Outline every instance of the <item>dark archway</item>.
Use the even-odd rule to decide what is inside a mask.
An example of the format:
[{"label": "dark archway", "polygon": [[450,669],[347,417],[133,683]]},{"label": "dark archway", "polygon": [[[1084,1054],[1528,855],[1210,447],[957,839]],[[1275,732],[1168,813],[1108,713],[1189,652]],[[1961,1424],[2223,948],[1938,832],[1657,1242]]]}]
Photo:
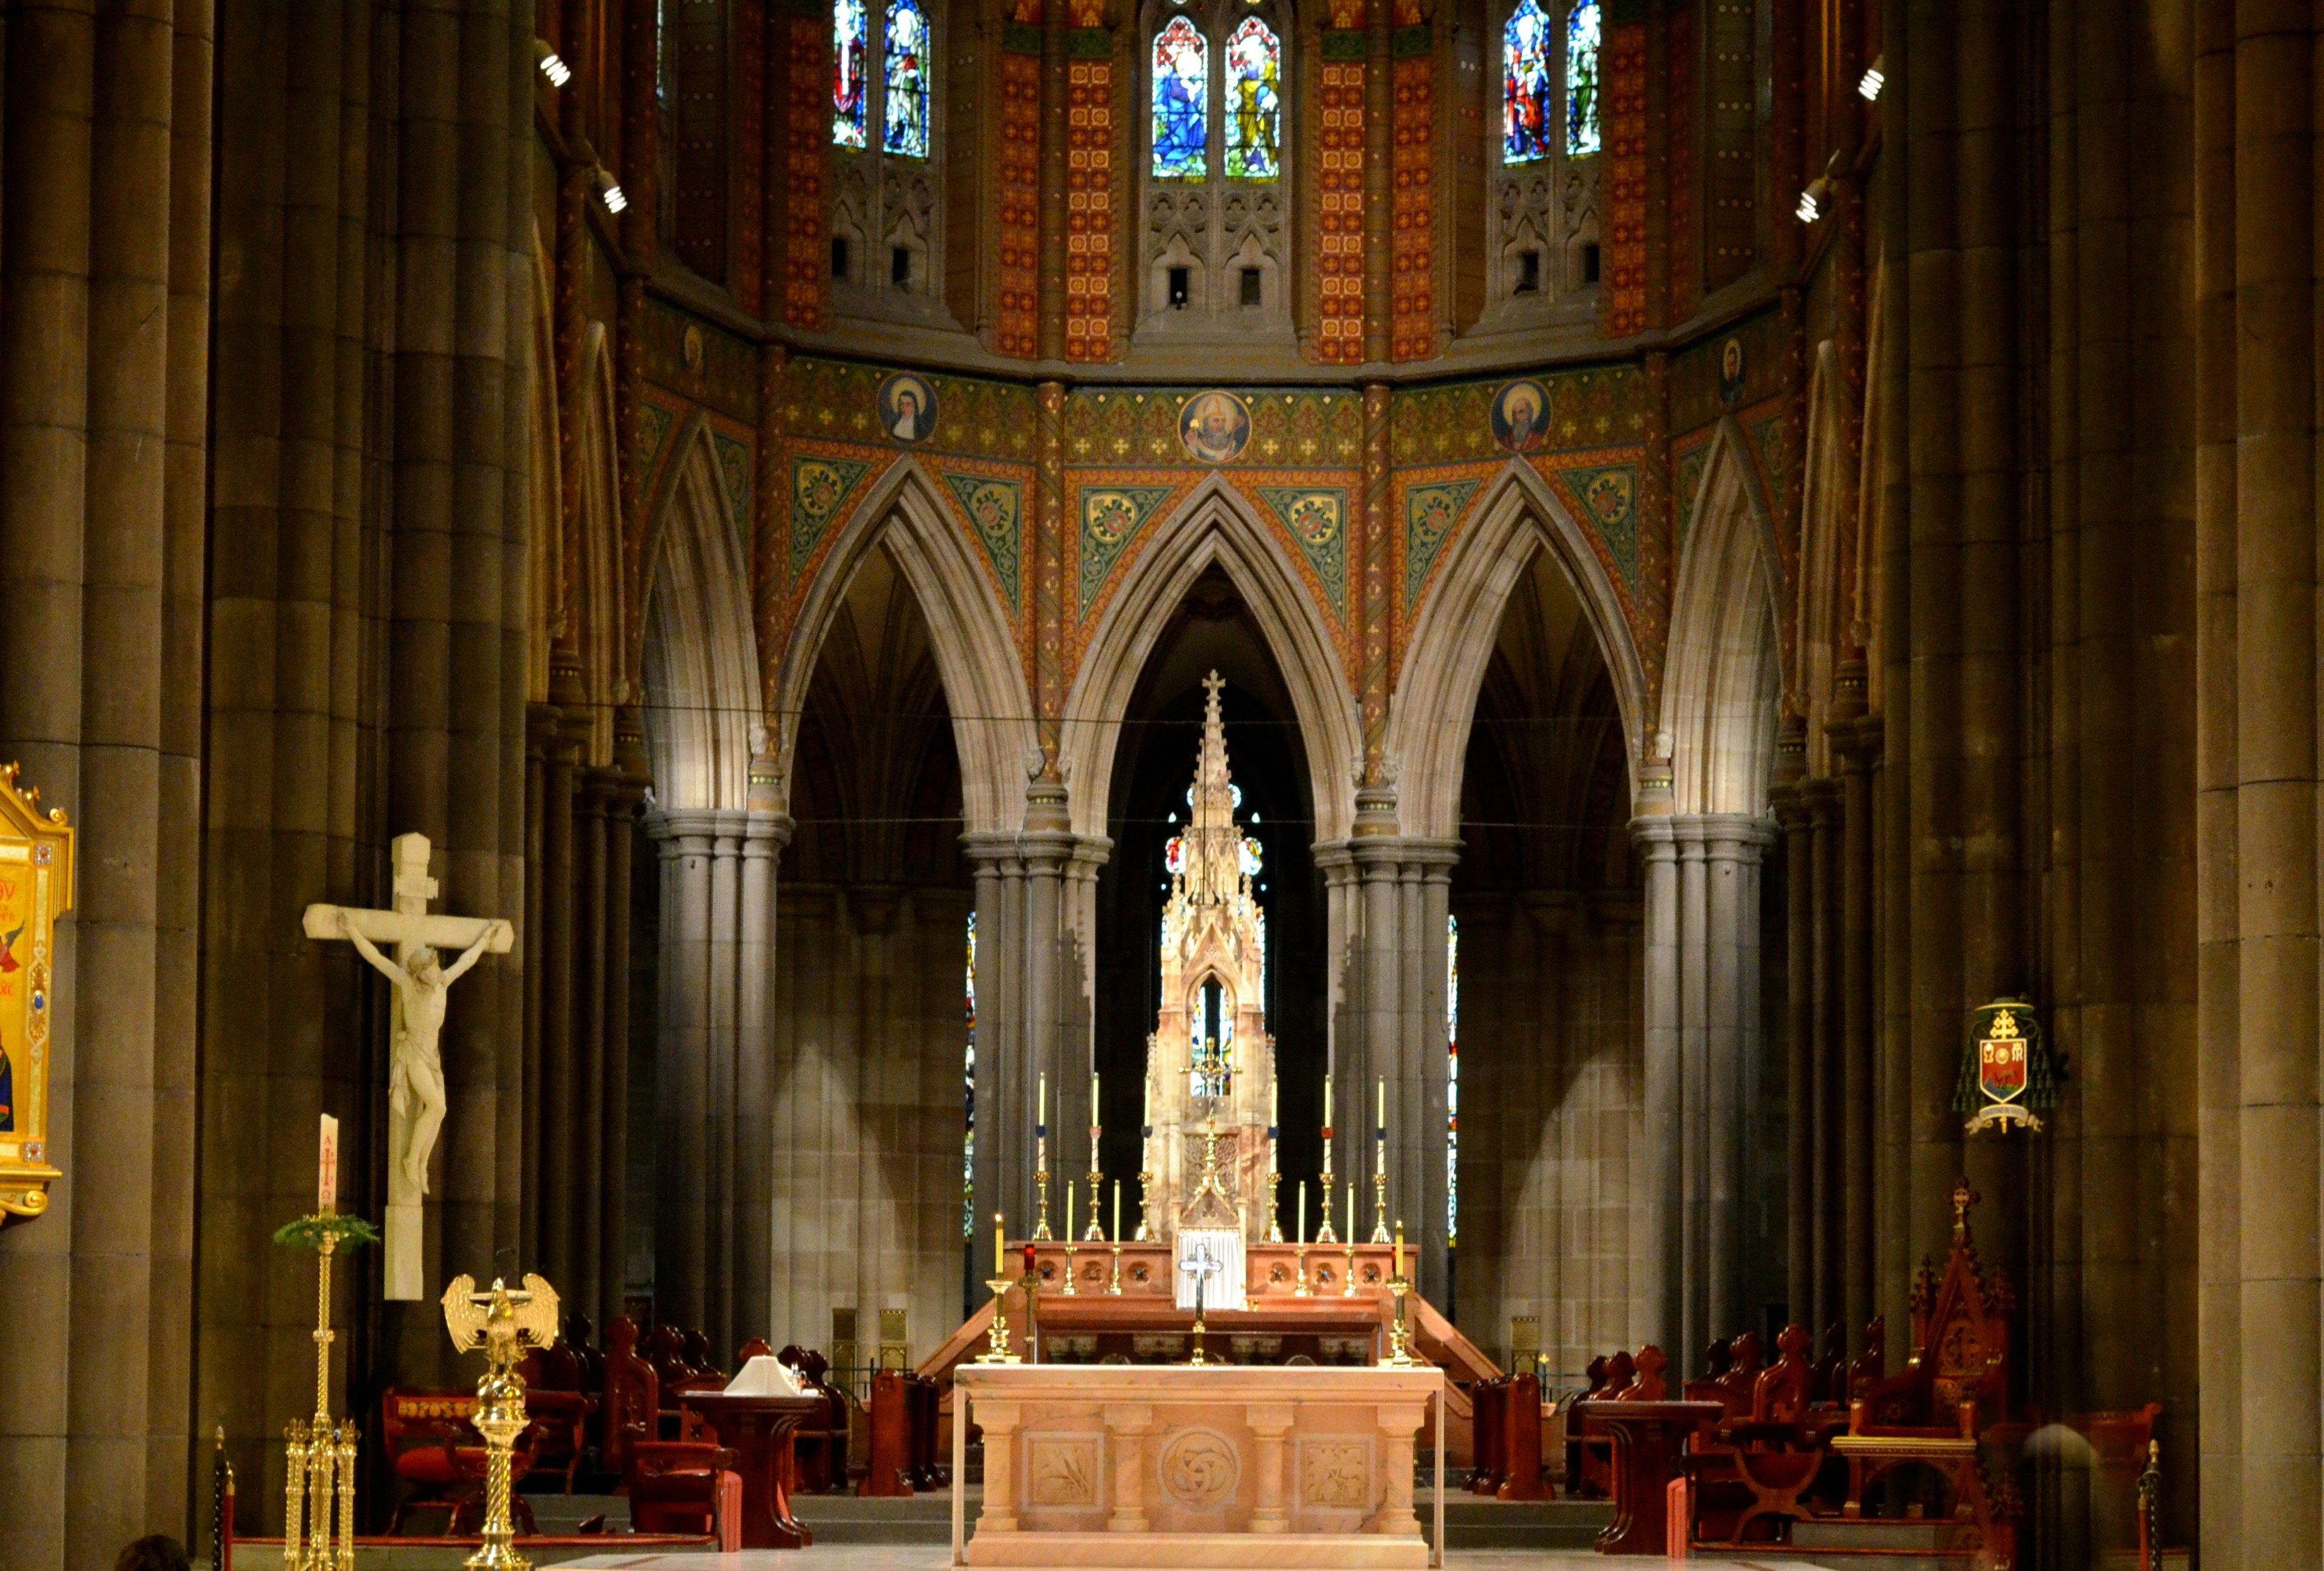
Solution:
[{"label": "dark archway", "polygon": [[1258,623],[1226,574],[1214,567],[1195,580],[1155,645],[1126,713],[1109,797],[1112,852],[1096,892],[1095,1062],[1104,1083],[1104,1171],[1124,1182],[1126,1227],[1133,1215],[1146,1046],[1160,1003],[1159,917],[1167,885],[1163,847],[1184,818],[1202,721],[1204,676],[1215,669],[1223,679],[1222,709],[1230,766],[1266,862],[1259,895],[1268,923],[1267,1012],[1277,1057],[1282,1129],[1280,1213],[1288,1237],[1297,1182],[1320,1169],[1321,1087],[1327,1055],[1325,907],[1322,882],[1314,864],[1312,783],[1289,693]]}]

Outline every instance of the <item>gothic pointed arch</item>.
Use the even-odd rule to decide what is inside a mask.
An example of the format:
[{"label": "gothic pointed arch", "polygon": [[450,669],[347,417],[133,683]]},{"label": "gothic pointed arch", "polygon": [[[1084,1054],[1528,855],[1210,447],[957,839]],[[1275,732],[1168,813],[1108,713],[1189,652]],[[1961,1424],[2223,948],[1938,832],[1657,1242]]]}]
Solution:
[{"label": "gothic pointed arch", "polygon": [[1491,630],[1499,626],[1511,591],[1537,552],[1550,551],[1575,588],[1613,679],[1636,786],[1637,739],[1648,712],[1645,669],[1619,596],[1582,525],[1572,519],[1530,464],[1512,459],[1440,568],[1413,625],[1391,707],[1385,748],[1398,768],[1398,824],[1406,834],[1447,838],[1458,833],[1462,780],[1471,716],[1493,647]]},{"label": "gothic pointed arch", "polygon": [[1215,474],[1201,484],[1156,531],[1153,542],[1131,565],[1093,630],[1065,703],[1060,753],[1072,787],[1072,824],[1082,835],[1103,834],[1120,728],[1140,674],[1173,609],[1208,568],[1217,566],[1234,585],[1258,624],[1290,694],[1314,789],[1314,836],[1318,841],[1345,837],[1352,823],[1352,769],[1361,752],[1360,722],[1352,692],[1315,600],[1308,595],[1284,549],[1236,490]]},{"label": "gothic pointed arch", "polygon": [[1784,679],[1777,633],[1784,596],[1771,516],[1740,426],[1729,416],[1715,435],[1680,549],[1659,728],[1672,748],[1674,808],[1679,813],[1758,814],[1766,808]]},{"label": "gothic pointed arch", "polygon": [[1025,753],[1037,744],[1032,706],[1014,633],[974,550],[937,496],[936,483],[917,459],[907,457],[891,466],[842,530],[807,591],[771,681],[770,707],[779,730],[779,756],[789,760],[799,719],[832,620],[859,568],[871,552],[885,548],[917,600],[927,625],[932,652],[946,695],[961,771],[964,823],[969,833],[1010,831],[1022,825]]},{"label": "gothic pointed arch", "polygon": [[745,808],[752,733],[760,725],[756,646],[751,615],[748,564],[706,422],[698,413],[682,431],[673,472],[654,520],[645,595],[644,634],[640,662],[648,749],[658,802],[662,809],[739,809]]}]

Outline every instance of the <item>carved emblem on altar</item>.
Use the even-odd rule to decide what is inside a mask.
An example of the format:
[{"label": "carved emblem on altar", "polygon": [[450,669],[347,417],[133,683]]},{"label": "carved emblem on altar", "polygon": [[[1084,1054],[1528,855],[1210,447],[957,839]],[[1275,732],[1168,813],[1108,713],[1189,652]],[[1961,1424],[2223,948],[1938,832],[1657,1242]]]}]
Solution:
[{"label": "carved emblem on altar", "polygon": [[64,1175],[50,1160],[51,978],[56,919],[74,902],[74,832],[61,809],[40,810],[38,791],[17,786],[18,765],[10,762],[0,773],[0,1224],[40,1215],[49,1207],[49,1186]]},{"label": "carved emblem on altar", "polygon": [[1035,1436],[1027,1442],[1030,1504],[1035,1507],[1088,1508],[1099,1505],[1098,1439],[1093,1436]]},{"label": "carved emblem on altar", "polygon": [[1316,1510],[1368,1511],[1372,1503],[1370,1443],[1361,1439],[1314,1439],[1303,1442],[1298,1448],[1299,1498],[1303,1505]]},{"label": "carved emblem on altar", "polygon": [[1233,1501],[1240,1483],[1240,1465],[1234,1445],[1224,1436],[1211,1429],[1187,1429],[1176,1434],[1162,1446],[1158,1464],[1160,1483],[1167,1496],[1190,1511],[1223,1509]]}]

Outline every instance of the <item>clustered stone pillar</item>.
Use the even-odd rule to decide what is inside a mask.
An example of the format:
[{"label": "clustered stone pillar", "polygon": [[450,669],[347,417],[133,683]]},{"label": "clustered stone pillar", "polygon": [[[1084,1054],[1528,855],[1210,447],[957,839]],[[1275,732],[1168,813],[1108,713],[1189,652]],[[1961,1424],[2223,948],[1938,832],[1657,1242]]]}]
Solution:
[{"label": "clustered stone pillar", "polygon": [[0,1233],[0,1314],[11,1341],[0,1368],[0,1493],[8,1501],[0,1557],[25,1566],[101,1564],[150,1523],[184,1520],[193,1242],[195,1026],[200,784],[205,392],[208,369],[211,24],[207,3],[124,6],[39,4],[10,8],[0,132],[0,592],[8,608],[10,662],[0,693],[0,754],[79,827],[78,907],[58,935],[60,1003],[51,1040],[50,1157],[64,1170],[43,1216]]},{"label": "clustered stone pillar", "polygon": [[646,768],[635,712],[616,718],[611,761],[591,762],[592,707],[578,688],[578,672],[560,661],[551,680],[558,702],[530,705],[528,727],[528,841],[527,932],[532,936],[535,964],[527,977],[527,1104],[524,1269],[541,1271],[574,1311],[592,1315],[600,1328],[622,1308],[625,1293],[632,849]]},{"label": "clustered stone pillar", "polygon": [[[1011,1237],[1030,1236],[1036,1214],[1035,1155],[1038,1077],[1047,1074],[1052,1231],[1063,1234],[1063,1183],[1087,1165],[1088,1078],[1092,1068],[1090,987],[1093,959],[1087,948],[1095,875],[1111,851],[1111,840],[1071,832],[1064,785],[1037,779],[1028,786],[1026,829],[1017,833],[970,832],[962,840],[975,882],[978,993],[974,1191],[980,1229],[996,1210],[1005,1215]],[[1137,1194],[1135,1174],[1120,1174],[1125,1199],[1124,1229],[1132,1228]]]},{"label": "clustered stone pillar", "polygon": [[1335,1228],[1344,1226],[1344,1186],[1355,1187],[1360,1236],[1369,1237],[1374,1226],[1375,1129],[1380,1083],[1387,1087],[1388,1225],[1401,1218],[1420,1261],[1416,1291],[1441,1306],[1449,1288],[1446,1149],[1448,1131],[1447,940],[1451,871],[1459,859],[1460,842],[1398,835],[1392,786],[1359,787],[1354,836],[1314,848],[1326,884],[1329,943],[1339,960],[1331,979],[1332,1063],[1336,1094]]},{"label": "clustered stone pillar", "polygon": [[768,1026],[776,860],[792,826],[784,813],[745,809],[655,809],[646,814],[645,830],[658,843],[661,880],[660,1014],[656,1059],[656,1318],[706,1334],[718,1357],[727,1357],[742,1338],[768,1333],[773,1173],[758,1136],[738,1123],[738,1109],[767,1107],[772,1083]]},{"label": "clustered stone pillar", "polygon": [[1774,833],[1765,820],[1749,815],[1702,813],[1634,818],[1631,836],[1640,853],[1646,897],[1645,1123],[1653,1152],[1640,1224],[1646,1239],[1645,1298],[1650,1340],[1691,1350],[1751,1327],[1744,1298],[1746,1252],[1755,1232],[1748,1199],[1748,1112],[1758,1104],[1764,1048],[1759,982],[1760,865]]}]

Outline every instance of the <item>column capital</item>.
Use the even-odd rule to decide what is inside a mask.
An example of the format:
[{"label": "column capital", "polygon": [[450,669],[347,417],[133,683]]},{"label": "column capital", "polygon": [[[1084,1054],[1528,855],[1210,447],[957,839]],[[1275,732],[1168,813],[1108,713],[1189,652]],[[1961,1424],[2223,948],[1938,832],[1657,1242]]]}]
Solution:
[{"label": "column capital", "polygon": [[669,843],[686,840],[740,839],[750,832],[750,819],[761,816],[770,820],[779,815],[753,815],[742,809],[666,809],[658,807],[645,814],[642,821],[649,836],[665,844],[664,855],[675,854],[667,848]]},{"label": "column capital", "polygon": [[1837,717],[1826,724],[1825,730],[1842,765],[1843,773],[1865,772],[1879,764],[1885,748],[1885,727],[1882,716],[1872,713],[1850,716]]}]

